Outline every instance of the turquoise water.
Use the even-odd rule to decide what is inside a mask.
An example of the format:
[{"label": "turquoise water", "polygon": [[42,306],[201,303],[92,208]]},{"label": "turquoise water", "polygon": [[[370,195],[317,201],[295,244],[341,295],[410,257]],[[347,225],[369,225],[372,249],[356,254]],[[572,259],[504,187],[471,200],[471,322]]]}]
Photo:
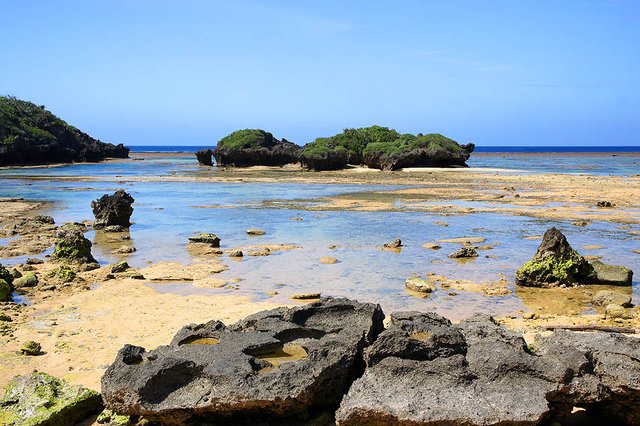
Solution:
[{"label": "turquoise water", "polygon": [[[497,282],[503,273],[512,289],[515,270],[532,257],[539,243],[522,237],[541,234],[551,226],[558,226],[582,254],[602,256],[604,261],[628,266],[640,273],[639,256],[630,250],[640,247],[640,236],[628,233],[639,228],[621,229],[615,224],[596,222],[585,228],[574,227],[567,221],[546,221],[520,216],[479,213],[460,216],[446,216],[421,212],[304,211],[264,204],[272,200],[312,199],[340,194],[394,188],[389,186],[279,183],[129,182],[126,177],[201,173],[189,154],[151,160],[0,171],[0,196],[54,201],[49,212],[57,222],[91,220],[90,201],[122,187],[135,197],[131,242],[138,250],[127,256],[110,254],[114,247],[90,232],[87,237],[94,241],[94,255],[103,265],[124,259],[134,266],[142,268],[149,262],[170,261],[188,263],[196,260],[186,250],[187,237],[201,231],[216,233],[222,240],[222,248],[242,247],[261,244],[296,244],[302,249],[275,252],[267,257],[246,257],[239,262],[223,257],[230,269],[213,277],[222,279],[243,278],[238,284],[219,289],[203,289],[187,283],[149,283],[155,290],[180,294],[205,293],[229,293],[247,295],[256,300],[266,299],[265,291],[276,289],[279,293],[273,300],[287,303],[291,294],[305,292],[321,292],[325,295],[344,296],[380,303],[388,309],[434,310],[453,318],[461,318],[475,312],[505,314],[536,307],[527,305],[519,295],[493,296],[457,290],[458,296],[452,297],[444,290],[439,290],[426,299],[415,298],[404,290],[404,281],[409,275],[433,273],[455,279]],[[442,243],[442,250],[423,249],[422,244],[442,239],[476,235],[486,238],[486,244],[496,244],[494,249],[480,252],[480,257],[465,264],[447,258],[460,244]],[[399,237],[406,246],[399,252],[381,250],[380,245]],[[98,177],[97,181],[75,182],[60,178],[77,175]],[[263,228],[268,234],[261,237],[249,237],[244,230],[251,227]],[[340,261],[332,265],[319,264],[321,256],[334,256]],[[634,301],[640,302],[637,275],[634,284]],[[3,264],[22,262],[24,258],[0,259]],[[593,250],[581,249],[586,245],[601,245],[605,248]],[[32,180],[28,176],[49,177],[45,180]],[[447,228],[435,223],[443,221],[450,223]],[[114,176],[123,176],[120,182],[112,182]],[[303,221],[292,221],[291,217],[301,217]]]}]

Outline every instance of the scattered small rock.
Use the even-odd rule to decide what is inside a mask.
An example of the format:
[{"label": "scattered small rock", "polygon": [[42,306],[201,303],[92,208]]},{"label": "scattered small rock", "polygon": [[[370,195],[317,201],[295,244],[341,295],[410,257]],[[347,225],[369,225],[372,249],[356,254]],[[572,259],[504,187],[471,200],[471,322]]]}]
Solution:
[{"label": "scattered small rock", "polygon": [[298,294],[295,294],[291,295],[291,298],[297,300],[298,300],[319,299],[321,297],[321,293],[302,293]]},{"label": "scattered small rock", "polygon": [[136,247],[124,245],[117,249],[112,252],[114,254],[128,254],[132,253],[136,251]]},{"label": "scattered small rock", "polygon": [[401,240],[402,239],[397,239],[385,244],[384,245],[385,248],[391,248],[393,249],[400,248],[403,246]]},{"label": "scattered small rock", "polygon": [[604,208],[611,208],[615,206],[616,205],[609,201],[598,201],[597,203],[597,207]]},{"label": "scattered small rock", "polygon": [[594,295],[592,299],[592,304],[595,306],[607,306],[611,304],[618,305],[624,307],[631,307],[632,298],[630,294],[625,294],[618,292],[607,290],[601,290]]},{"label": "scattered small rock", "polygon": [[104,228],[104,232],[111,233],[119,233],[126,232],[126,228],[124,226],[118,225],[110,225],[105,227]]},{"label": "scattered small rock", "polygon": [[334,264],[338,262],[338,260],[334,257],[328,256],[324,256],[326,257],[322,257],[319,259],[320,263],[325,264]]},{"label": "scattered small rock", "polygon": [[441,247],[439,244],[435,243],[426,243],[421,246],[427,249],[437,250],[441,248]]},{"label": "scattered small rock", "polygon": [[218,248],[220,247],[220,239],[217,235],[210,233],[200,233],[194,236],[188,238],[190,242],[199,243],[209,244],[213,247]]},{"label": "scattered small rock", "polygon": [[471,258],[478,257],[478,255],[477,251],[473,248],[468,247],[464,247],[455,251],[448,255],[449,258]]},{"label": "scattered small rock", "polygon": [[241,250],[233,250],[229,252],[229,257],[233,257],[237,258],[245,256]]},{"label": "scattered small rock", "polygon": [[250,256],[267,256],[271,254],[271,250],[270,249],[265,247],[265,248],[258,249],[252,250],[250,250],[246,253]]},{"label": "scattered small rock", "polygon": [[571,222],[573,226],[582,227],[586,227],[589,223],[589,222],[582,220],[578,221]]},{"label": "scattered small rock", "polygon": [[15,279],[13,283],[16,288],[21,288],[34,287],[38,284],[39,280],[35,273],[31,272],[27,272],[21,278]]},{"label": "scattered small rock", "polygon": [[605,306],[605,316],[606,318],[617,319],[623,319],[627,317],[628,317],[625,308],[619,305],[615,304],[610,304]]},{"label": "scattered small rock", "polygon": [[29,258],[24,262],[28,265],[36,265],[43,264],[44,262],[43,260],[36,258]]},{"label": "scattered small rock", "polygon": [[405,286],[410,290],[422,293],[430,293],[435,292],[436,288],[434,284],[418,276],[413,276],[408,278],[405,282]]},{"label": "scattered small rock", "polygon": [[40,222],[48,224],[55,224],[55,221],[53,217],[52,216],[44,215],[35,215],[32,220],[37,221],[35,222]]},{"label": "scattered small rock", "polygon": [[20,351],[23,355],[36,356],[41,354],[42,353],[42,349],[40,344],[34,341],[28,341],[21,347]]},{"label": "scattered small rock", "polygon": [[114,273],[120,273],[125,271],[129,269],[130,268],[129,264],[125,261],[121,261],[116,263],[111,266],[111,272]]},{"label": "scattered small rock", "polygon": [[266,234],[266,232],[264,230],[255,228],[250,228],[246,230],[246,234],[247,234],[251,236],[261,236]]}]

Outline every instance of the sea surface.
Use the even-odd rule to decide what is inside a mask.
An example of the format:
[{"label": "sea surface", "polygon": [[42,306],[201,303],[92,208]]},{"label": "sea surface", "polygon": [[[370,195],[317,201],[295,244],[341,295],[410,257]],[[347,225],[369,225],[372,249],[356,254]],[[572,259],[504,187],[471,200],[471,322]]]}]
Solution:
[{"label": "sea surface", "polygon": [[[631,175],[640,174],[640,146],[593,146],[589,147],[569,146],[477,146],[468,163],[469,167],[480,168],[494,168],[533,172],[556,173],[587,173],[601,175]],[[147,152],[184,154],[186,159],[191,160],[191,156],[195,151],[206,148],[206,146],[131,146],[131,153],[143,153]]]},{"label": "sea surface", "polygon": [[[112,254],[113,246],[104,242],[104,236],[91,231],[88,236],[94,243],[94,255],[103,265],[125,259],[133,266],[143,268],[150,262],[169,261],[187,263],[197,260],[186,251],[187,238],[198,232],[213,232],[221,238],[223,248],[270,244],[295,244],[299,249],[275,252],[267,257],[246,257],[239,262],[223,256],[230,269],[212,278],[228,279],[241,278],[239,283],[218,289],[197,287],[185,282],[147,283],[157,291],[184,295],[197,293],[246,295],[253,299],[290,303],[289,295],[304,292],[320,292],[325,295],[344,296],[380,303],[388,309],[435,310],[453,319],[463,318],[475,312],[505,314],[538,309],[549,302],[548,297],[536,290],[516,289],[512,279],[517,268],[533,256],[540,241],[525,238],[542,235],[551,225],[560,228],[581,254],[602,256],[605,262],[625,265],[637,271],[633,289],[635,302],[640,303],[638,280],[640,269],[638,255],[631,252],[631,248],[640,248],[640,237],[631,232],[640,230],[640,225],[622,229],[616,224],[596,221],[586,228],[573,227],[569,221],[553,221],[513,215],[478,213],[456,216],[416,212],[311,211],[287,208],[283,200],[315,199],[334,195],[395,188],[391,186],[288,183],[218,183],[191,181],[135,182],[132,177],[193,176],[203,173],[190,152],[169,153],[171,147],[164,147],[166,155],[141,155],[145,160],[0,170],[0,196],[52,201],[52,207],[47,212],[58,222],[92,220],[90,201],[122,187],[135,198],[131,241],[138,251],[126,256]],[[470,162],[471,167],[508,169],[542,172],[632,175],[639,173],[640,156],[634,155],[589,152],[580,154],[532,153],[475,153]],[[441,289],[427,298],[418,298],[405,291],[404,280],[412,274],[435,274],[450,278],[492,283],[506,278],[511,294],[503,296],[487,296],[481,293],[455,290],[455,297]],[[422,244],[455,237],[483,237],[495,247],[470,262],[460,263],[446,257],[460,245],[441,242],[442,250],[424,249]],[[560,304],[556,310],[590,310],[588,303],[579,296],[567,294],[576,306]],[[402,238],[404,247],[398,252],[381,249],[383,244],[396,238]],[[245,229],[253,227],[264,229],[267,235],[258,237],[247,236]],[[319,257],[336,256],[338,263],[331,265],[320,264]],[[5,266],[23,262],[25,257],[0,259]],[[75,175],[97,178],[89,182],[68,180]],[[266,296],[268,290],[278,290],[276,297]],[[603,246],[598,249],[583,249],[588,246]]]}]

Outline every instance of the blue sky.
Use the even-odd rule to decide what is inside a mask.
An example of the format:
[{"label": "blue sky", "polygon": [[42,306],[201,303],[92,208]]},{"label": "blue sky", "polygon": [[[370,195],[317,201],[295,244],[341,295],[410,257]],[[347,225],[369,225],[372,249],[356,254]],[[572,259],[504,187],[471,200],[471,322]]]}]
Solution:
[{"label": "blue sky", "polygon": [[130,145],[213,145],[224,135],[238,128],[263,128],[300,144],[353,127],[381,124],[406,132],[439,132],[460,141],[486,145],[640,145],[640,3],[632,0],[496,1],[419,0],[377,1],[268,1],[140,0],[66,1],[5,1],[0,4],[2,52],[0,92],[42,104],[69,122],[102,140]]}]

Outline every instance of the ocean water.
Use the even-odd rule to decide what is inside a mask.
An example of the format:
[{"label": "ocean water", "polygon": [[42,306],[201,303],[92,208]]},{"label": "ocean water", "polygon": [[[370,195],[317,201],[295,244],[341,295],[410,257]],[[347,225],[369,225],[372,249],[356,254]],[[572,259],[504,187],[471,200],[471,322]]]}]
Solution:
[{"label": "ocean water", "polygon": [[[325,295],[344,296],[380,303],[389,310],[409,309],[434,310],[455,319],[477,312],[504,314],[547,306],[548,297],[533,290],[515,288],[513,277],[517,268],[532,257],[540,241],[523,238],[541,234],[551,226],[559,227],[582,254],[601,255],[605,262],[625,265],[640,272],[638,255],[631,252],[631,248],[640,248],[640,237],[629,232],[639,230],[640,226],[623,229],[612,223],[596,222],[585,228],[574,227],[567,221],[548,221],[519,216],[480,213],[458,216],[411,212],[308,211],[280,207],[272,201],[312,199],[348,193],[394,188],[389,186],[285,183],[220,183],[187,181],[133,182],[130,177],[183,175],[188,176],[216,172],[197,166],[191,153],[150,157],[144,160],[72,165],[59,167],[10,169],[0,170],[0,196],[53,201],[52,207],[44,213],[53,215],[57,222],[92,220],[90,201],[122,187],[135,197],[131,242],[138,250],[127,256],[111,254],[115,246],[105,242],[104,235],[91,232],[87,236],[94,241],[94,255],[103,265],[125,259],[135,267],[145,267],[148,262],[171,261],[186,263],[198,260],[186,250],[187,237],[198,232],[214,232],[221,238],[223,248],[270,244],[296,244],[300,249],[276,252],[266,257],[246,257],[239,262],[223,256],[229,270],[212,277],[224,279],[242,278],[237,285],[219,289],[199,288],[187,283],[147,283],[158,291],[179,294],[203,293],[208,294],[229,293],[245,295],[257,300],[267,299],[266,291],[276,289],[279,294],[272,300],[287,303],[291,294],[303,292],[321,292]],[[449,291],[439,290],[427,298],[418,298],[404,290],[404,280],[412,274],[433,274],[482,282],[497,282],[502,276],[508,281],[511,294],[503,296],[487,296],[481,293],[455,290],[457,296],[450,296]],[[442,242],[442,250],[427,250],[421,245],[441,239],[471,236],[485,237],[494,249],[480,252],[480,258],[460,264],[446,256],[461,246]],[[405,246],[398,252],[381,249],[382,244],[400,237]],[[246,235],[245,230],[252,227],[264,228],[266,236],[254,237]],[[567,293],[567,299],[577,299],[578,310],[589,309],[588,304],[573,293]],[[340,261],[332,265],[319,264],[319,257],[334,256]],[[69,180],[72,176],[90,176],[96,179],[89,182]],[[640,303],[637,275],[633,287],[635,302]],[[0,260],[9,265],[24,261],[21,257]],[[582,249],[586,245],[602,245],[601,249]],[[600,161],[614,162],[617,157],[605,156]],[[570,309],[562,303],[556,310]],[[445,227],[436,224],[443,221],[450,225]],[[591,161],[592,155],[581,161]],[[553,161],[551,155],[544,163]]]},{"label": "ocean water", "polygon": [[[567,146],[559,147],[541,146],[537,147],[507,146],[496,147],[492,146],[478,146],[467,163],[470,167],[479,168],[494,168],[533,172],[556,173],[586,173],[600,175],[633,175],[640,174],[640,146],[611,146],[577,147]],[[130,151],[136,155],[143,153],[173,153],[179,155],[185,164],[192,162],[194,152],[207,147],[199,146],[132,146]],[[126,170],[121,174],[127,174]]]}]

